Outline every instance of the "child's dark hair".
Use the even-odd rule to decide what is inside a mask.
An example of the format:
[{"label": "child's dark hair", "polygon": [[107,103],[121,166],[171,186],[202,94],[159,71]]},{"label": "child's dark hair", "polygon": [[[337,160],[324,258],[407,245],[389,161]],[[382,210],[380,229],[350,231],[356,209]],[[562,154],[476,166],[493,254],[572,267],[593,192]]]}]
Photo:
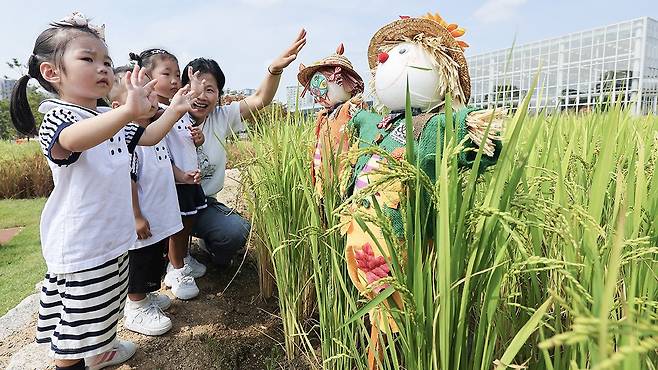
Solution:
[{"label": "child's dark hair", "polygon": [[113,68],[114,76],[114,81],[111,89],[107,97],[110,102],[117,99],[121,91],[123,91],[122,80],[126,73],[133,70],[133,67],[129,65],[126,65],[117,67]]},{"label": "child's dark hair", "polygon": [[183,71],[181,78],[182,78],[182,86],[188,85],[189,81],[189,77],[187,73],[188,68],[192,67],[193,74],[197,72],[203,73],[209,73],[216,79],[218,86],[220,97],[223,93],[223,89],[225,84],[225,76],[223,72],[215,60],[203,58],[197,58],[188,63],[182,71]]},{"label": "child's dark hair", "polygon": [[123,66],[115,67],[113,70],[115,78],[115,84],[121,82],[121,80],[125,74],[129,71],[133,71],[133,67],[129,65],[125,65]]},{"label": "child's dark hair", "polygon": [[40,71],[40,65],[45,62],[49,62],[54,64],[64,72],[66,72],[62,63],[62,57],[69,43],[78,36],[83,35],[91,35],[102,40],[96,31],[87,26],[51,24],[51,26],[40,34],[37,38],[31,55],[28,60],[28,74],[20,78],[16,83],[11,94],[10,109],[10,113],[13,124],[18,132],[27,135],[35,135],[37,131],[36,123],[28,102],[27,93],[28,82],[32,78],[36,79],[43,88],[49,92],[53,93],[57,93],[56,88],[51,84],[45,80]]},{"label": "child's dark hair", "polygon": [[152,70],[155,66],[157,61],[160,60],[170,59],[174,61],[178,64],[178,60],[174,55],[164,49],[156,48],[145,50],[139,54],[133,53],[129,53],[129,57],[131,61],[135,61],[139,66],[147,69],[148,70]]}]

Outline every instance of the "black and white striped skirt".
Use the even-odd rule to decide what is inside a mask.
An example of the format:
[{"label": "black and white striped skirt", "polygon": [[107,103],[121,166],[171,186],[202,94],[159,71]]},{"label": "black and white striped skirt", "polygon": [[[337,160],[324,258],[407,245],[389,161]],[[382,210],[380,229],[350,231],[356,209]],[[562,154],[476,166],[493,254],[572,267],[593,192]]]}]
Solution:
[{"label": "black and white striped skirt", "polygon": [[92,356],[112,349],[116,334],[118,321],[122,317],[128,286],[128,253],[94,268],[74,273],[60,274],[47,273],[41,290],[37,324],[36,343],[50,343],[52,356],[56,359],[78,359]]}]

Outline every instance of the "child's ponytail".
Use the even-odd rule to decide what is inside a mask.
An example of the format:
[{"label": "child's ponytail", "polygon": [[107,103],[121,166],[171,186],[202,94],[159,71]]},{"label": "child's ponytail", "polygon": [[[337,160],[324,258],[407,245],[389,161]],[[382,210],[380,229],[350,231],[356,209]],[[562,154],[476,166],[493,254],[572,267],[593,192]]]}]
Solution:
[{"label": "child's ponytail", "polygon": [[35,119],[28,102],[27,91],[27,86],[31,77],[28,74],[19,79],[12,89],[10,104],[10,113],[13,124],[17,131],[25,135],[36,135],[37,131]]},{"label": "child's ponytail", "polygon": [[135,53],[131,52],[129,54],[130,63],[134,63],[140,67],[143,67],[143,61],[141,56]]}]

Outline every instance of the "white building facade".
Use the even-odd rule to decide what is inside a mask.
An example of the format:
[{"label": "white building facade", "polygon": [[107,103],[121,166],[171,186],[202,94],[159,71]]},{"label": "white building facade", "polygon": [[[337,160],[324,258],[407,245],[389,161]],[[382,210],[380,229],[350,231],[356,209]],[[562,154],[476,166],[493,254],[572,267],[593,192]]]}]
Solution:
[{"label": "white building facade", "polygon": [[321,109],[321,105],[316,103],[315,102],[312,94],[308,92],[301,98],[301,94],[304,88],[300,84],[295,86],[286,86],[286,110],[289,112],[293,112],[300,111],[304,113],[311,112]]},{"label": "white building facade", "polygon": [[534,78],[539,73],[538,85],[531,98],[530,110],[571,110],[576,111],[589,110],[609,102],[619,102],[637,114],[658,114],[658,21],[645,17],[598,28],[491,52],[467,57],[472,85],[471,105],[482,107],[504,106],[513,108],[519,105],[530,89]]},{"label": "white building facade", "polygon": [[6,100],[10,99],[12,90],[16,82],[16,80],[6,79],[0,79],[0,100]]}]

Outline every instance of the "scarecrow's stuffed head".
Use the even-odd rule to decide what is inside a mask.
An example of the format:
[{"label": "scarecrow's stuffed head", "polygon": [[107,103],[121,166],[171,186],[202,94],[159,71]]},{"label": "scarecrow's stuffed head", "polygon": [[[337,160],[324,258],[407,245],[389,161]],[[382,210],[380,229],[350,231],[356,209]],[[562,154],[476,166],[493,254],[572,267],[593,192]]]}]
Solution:
[{"label": "scarecrow's stuffed head", "polygon": [[327,108],[346,101],[356,94],[363,92],[364,86],[362,78],[355,72],[351,63],[343,54],[345,49],[342,43],[338,47],[335,53],[308,66],[300,65],[298,76],[298,80],[304,88],[302,96],[308,91],[312,94],[316,102]]},{"label": "scarecrow's stuffed head", "polygon": [[424,112],[442,109],[446,94],[451,93],[454,107],[466,105],[470,97],[470,79],[463,49],[469,45],[457,39],[466,32],[455,24],[448,24],[437,14],[429,14],[418,18],[404,17],[380,28],[371,39],[368,51],[369,66],[373,75],[373,90],[381,104],[393,111],[405,109],[407,80],[409,86],[411,106]]}]

